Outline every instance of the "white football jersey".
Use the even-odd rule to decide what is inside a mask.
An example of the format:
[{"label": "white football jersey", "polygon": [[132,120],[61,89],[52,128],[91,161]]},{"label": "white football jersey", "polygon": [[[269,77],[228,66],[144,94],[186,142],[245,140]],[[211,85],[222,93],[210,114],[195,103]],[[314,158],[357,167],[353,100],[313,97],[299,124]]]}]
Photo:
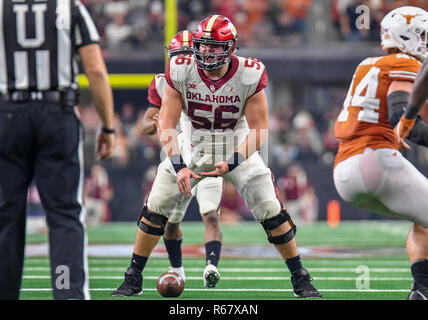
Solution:
[{"label": "white football jersey", "polygon": [[198,68],[193,56],[179,56],[171,58],[165,77],[166,80],[171,87],[181,93],[183,104],[181,120],[181,129],[184,135],[184,141],[189,144],[192,156],[192,162],[213,163],[223,160],[227,160],[244,140],[250,131],[245,116],[245,107],[247,99],[265,88],[267,84],[267,73],[264,64],[257,59],[233,56],[228,71],[224,77],[216,81],[211,80],[205,76],[202,69]]}]

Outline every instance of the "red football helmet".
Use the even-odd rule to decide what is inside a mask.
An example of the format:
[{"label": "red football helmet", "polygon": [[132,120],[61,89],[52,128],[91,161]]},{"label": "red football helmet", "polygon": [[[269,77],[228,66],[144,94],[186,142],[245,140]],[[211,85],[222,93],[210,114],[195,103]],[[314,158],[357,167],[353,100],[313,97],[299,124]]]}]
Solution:
[{"label": "red football helmet", "polygon": [[168,47],[167,50],[169,58],[170,58],[178,54],[193,54],[193,33],[190,31],[186,30],[178,32],[175,36],[174,36],[170,42]]},{"label": "red football helmet", "polygon": [[[232,23],[227,17],[220,15],[211,15],[200,22],[194,34],[193,40],[195,57],[198,67],[208,71],[220,68],[222,66],[230,62],[231,58],[235,53],[237,49],[236,45],[237,35],[236,29]],[[200,50],[200,45],[215,47],[224,49],[220,51],[218,50],[204,51]]]}]

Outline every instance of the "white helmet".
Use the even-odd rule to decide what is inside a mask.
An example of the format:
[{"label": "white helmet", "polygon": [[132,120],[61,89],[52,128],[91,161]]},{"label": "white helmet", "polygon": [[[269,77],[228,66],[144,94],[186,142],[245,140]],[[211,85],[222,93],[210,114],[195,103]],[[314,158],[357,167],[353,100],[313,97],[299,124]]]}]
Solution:
[{"label": "white helmet", "polygon": [[389,48],[396,48],[402,52],[412,55],[422,60],[424,60],[428,54],[427,49],[428,19],[428,12],[420,8],[412,6],[403,6],[393,10],[386,15],[381,22],[381,45],[383,50],[387,50]]}]

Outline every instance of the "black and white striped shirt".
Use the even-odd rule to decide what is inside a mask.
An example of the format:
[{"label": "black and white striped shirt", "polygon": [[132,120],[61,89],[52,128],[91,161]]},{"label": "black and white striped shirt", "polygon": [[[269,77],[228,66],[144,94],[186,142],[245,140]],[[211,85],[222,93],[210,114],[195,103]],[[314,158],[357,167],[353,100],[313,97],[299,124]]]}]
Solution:
[{"label": "black and white striped shirt", "polygon": [[33,91],[56,90],[66,88],[77,88],[78,59],[77,51],[80,47],[100,41],[96,27],[85,6],[78,0],[0,0],[0,93],[16,90],[26,90]]}]

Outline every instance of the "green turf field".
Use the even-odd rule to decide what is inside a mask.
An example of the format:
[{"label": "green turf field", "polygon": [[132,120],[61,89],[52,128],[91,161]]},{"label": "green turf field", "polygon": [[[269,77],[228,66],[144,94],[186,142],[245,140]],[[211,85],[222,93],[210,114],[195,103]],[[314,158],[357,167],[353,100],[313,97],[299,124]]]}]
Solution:
[{"label": "green turf field", "polygon": [[[310,271],[314,284],[326,299],[379,300],[406,299],[412,281],[407,258],[405,254],[405,239],[411,223],[404,222],[386,222],[365,221],[361,222],[342,222],[337,228],[330,228],[324,223],[300,226],[296,236],[304,266]],[[247,223],[223,226],[223,248],[219,268],[221,279],[216,288],[212,289],[203,288],[202,273],[205,265],[203,241],[203,223],[182,223],[183,239],[184,263],[186,275],[186,283],[184,293],[177,299],[206,300],[224,299],[250,300],[295,299],[291,289],[290,274],[285,264],[272,246],[267,243],[266,236],[260,225],[256,223]],[[107,299],[121,300],[126,298],[110,298],[110,293],[120,285],[129,262],[136,231],[135,223],[114,223],[107,225],[88,229],[90,290],[92,299],[102,300]],[[21,299],[52,299],[49,263],[47,257],[26,257],[21,295]],[[158,276],[167,270],[169,264],[161,241],[144,270],[143,296],[131,299],[163,299],[156,290],[156,281]],[[32,246],[37,246],[46,242],[47,235],[31,235],[27,235],[27,254],[31,254]],[[106,244],[112,244],[114,250],[107,246],[105,257],[97,250]],[[120,253],[115,258],[115,249]]]}]

